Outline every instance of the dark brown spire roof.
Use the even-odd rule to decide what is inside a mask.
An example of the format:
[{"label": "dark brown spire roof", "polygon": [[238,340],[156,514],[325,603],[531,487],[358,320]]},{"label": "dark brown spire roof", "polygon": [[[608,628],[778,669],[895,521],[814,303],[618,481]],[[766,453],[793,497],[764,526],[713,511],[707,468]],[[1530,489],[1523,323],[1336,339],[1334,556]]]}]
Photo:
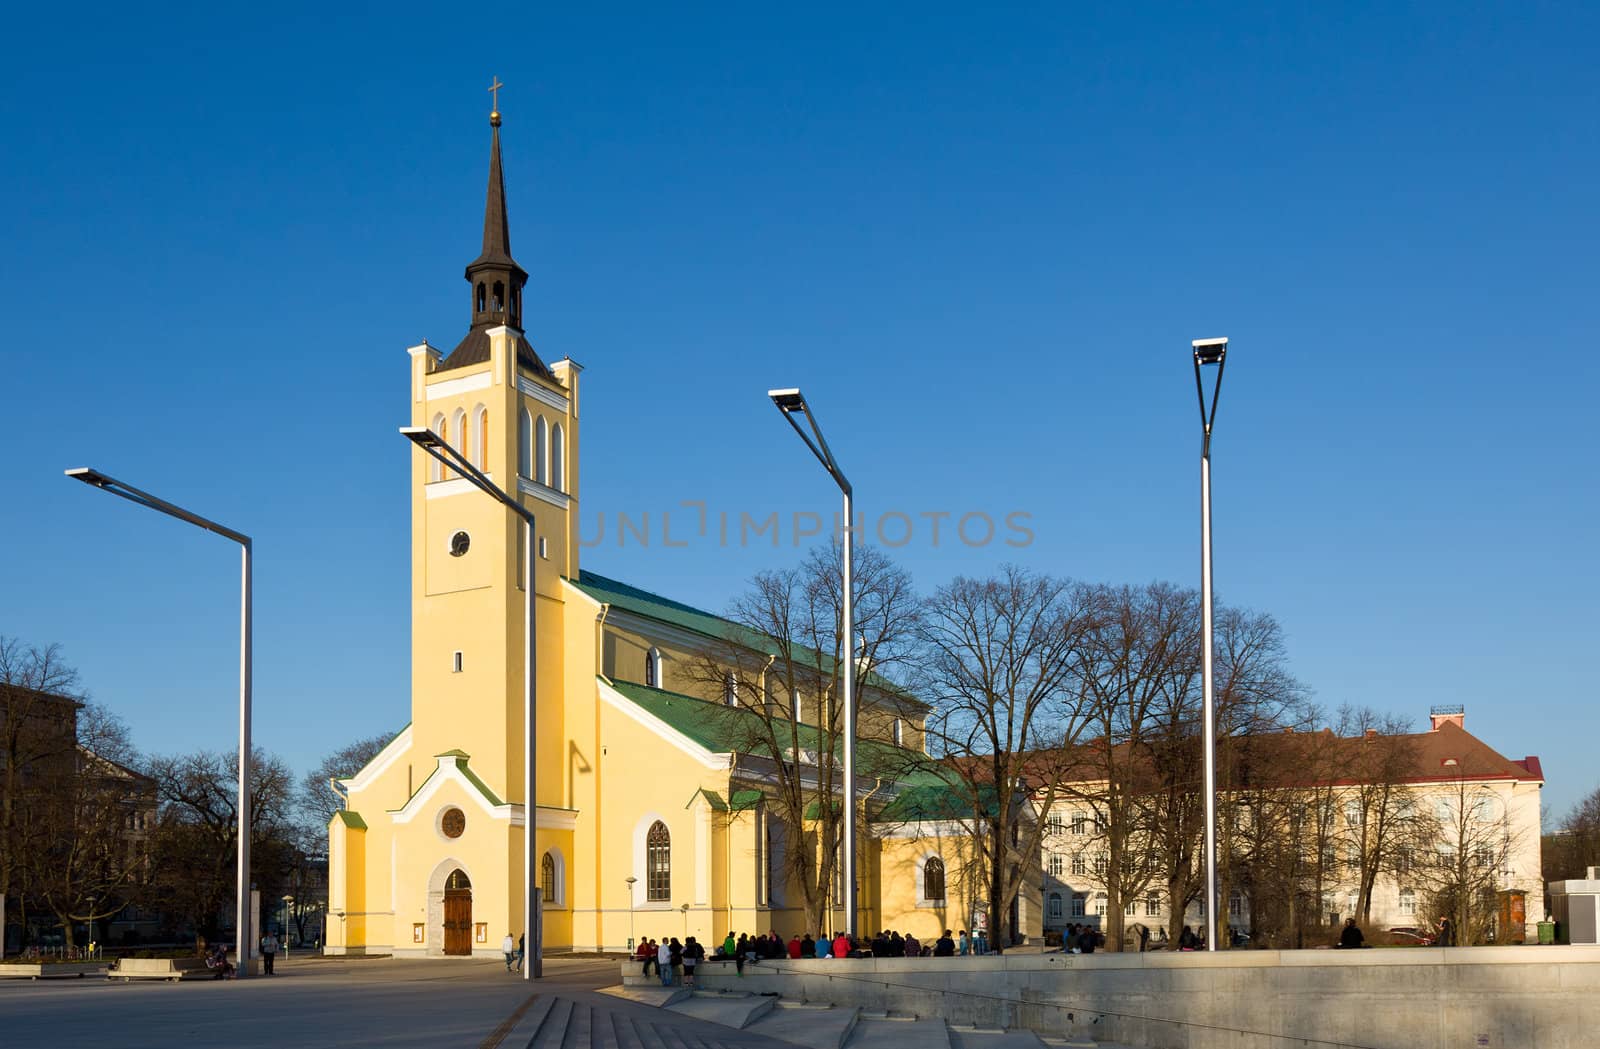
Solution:
[{"label": "dark brown spire roof", "polygon": [[497,120],[493,125],[490,164],[487,189],[481,255],[466,268],[470,279],[476,269],[493,266],[521,271],[512,257],[511,252],[501,156],[499,125]]}]

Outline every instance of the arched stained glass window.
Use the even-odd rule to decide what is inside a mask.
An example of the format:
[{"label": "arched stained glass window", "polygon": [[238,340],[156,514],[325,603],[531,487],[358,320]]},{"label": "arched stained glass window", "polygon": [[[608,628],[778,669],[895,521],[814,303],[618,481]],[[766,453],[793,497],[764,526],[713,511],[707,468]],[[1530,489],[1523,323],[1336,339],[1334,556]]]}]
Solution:
[{"label": "arched stained glass window", "polygon": [[670,834],[664,822],[656,821],[650,826],[646,840],[647,901],[668,901],[670,897],[671,867],[670,844]]}]

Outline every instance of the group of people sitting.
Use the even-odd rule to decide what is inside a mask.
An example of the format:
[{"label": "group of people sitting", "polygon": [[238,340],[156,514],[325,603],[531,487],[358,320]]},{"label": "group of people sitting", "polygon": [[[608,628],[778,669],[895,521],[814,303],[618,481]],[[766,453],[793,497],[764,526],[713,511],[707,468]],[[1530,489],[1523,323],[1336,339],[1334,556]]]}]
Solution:
[{"label": "group of people sitting", "polygon": [[[868,939],[856,939],[845,933],[813,937],[809,932],[792,936],[786,943],[776,932],[754,935],[729,933],[711,956],[714,961],[734,960],[737,973],[742,977],[745,964],[764,960],[881,957],[945,957],[988,953],[989,946],[984,932],[971,936],[963,929],[958,937],[949,928],[931,945],[920,941],[912,934],[888,930]],[[642,975],[650,975],[653,967],[665,986],[693,986],[695,967],[707,957],[706,948],[690,935],[682,944],[675,936],[661,942],[647,937],[638,944],[633,958],[642,963]]]}]

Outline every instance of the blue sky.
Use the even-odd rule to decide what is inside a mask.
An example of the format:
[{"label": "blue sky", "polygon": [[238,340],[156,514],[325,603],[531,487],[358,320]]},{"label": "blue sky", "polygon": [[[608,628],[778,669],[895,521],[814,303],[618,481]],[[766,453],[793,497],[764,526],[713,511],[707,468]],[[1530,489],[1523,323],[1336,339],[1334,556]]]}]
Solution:
[{"label": "blue sky", "polygon": [[[480,13],[394,4],[375,9],[77,6],[69,23],[38,5],[13,13],[1,75],[4,391],[13,451],[0,518],[0,633],[63,644],[96,698],[121,711],[149,751],[230,746],[236,670],[237,554],[225,543],[71,485],[59,471],[90,463],[257,536],[257,740],[302,768],[345,741],[408,719],[408,451],[393,429],[407,420],[407,345],[454,345],[468,322],[462,268],[477,252],[487,148],[487,81],[500,76],[513,250],[529,273],[528,333],[545,357],[584,363],[584,520],[651,513],[654,542],[618,547],[613,526],[584,565],[717,610],[759,569],[796,559],[794,545],[662,547],[659,515],[693,499],[730,514],[834,510],[834,492],[762,395],[770,386],[804,385],[871,518],[898,510],[920,525],[898,555],[925,587],[1010,560],[1090,580],[1197,582],[1197,416],[1187,342],[1220,333],[1233,339],[1215,446],[1218,597],[1280,617],[1296,671],[1330,708],[1349,700],[1425,719],[1431,703],[1465,703],[1468,727],[1512,757],[1542,756],[1556,813],[1600,783],[1595,764],[1596,425],[1600,12],[1593,4],[1096,7],[960,5],[523,9]],[[1030,546],[930,544],[923,513],[1029,513]]]}]

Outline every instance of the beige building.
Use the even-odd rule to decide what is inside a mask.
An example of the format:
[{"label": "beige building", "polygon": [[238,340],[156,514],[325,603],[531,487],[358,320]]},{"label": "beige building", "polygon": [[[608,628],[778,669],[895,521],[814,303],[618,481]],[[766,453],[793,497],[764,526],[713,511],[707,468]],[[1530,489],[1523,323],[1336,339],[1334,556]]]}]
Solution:
[{"label": "beige building", "polygon": [[[1434,708],[1429,731],[1399,736],[1336,737],[1331,731],[1256,738],[1247,748],[1260,780],[1247,788],[1226,789],[1219,805],[1221,868],[1227,922],[1237,936],[1252,933],[1263,901],[1254,899],[1254,884],[1292,882],[1304,925],[1325,930],[1316,943],[1325,943],[1359,907],[1363,874],[1371,881],[1370,929],[1415,928],[1429,935],[1438,928],[1438,901],[1463,884],[1473,896],[1495,895],[1496,901],[1475,900],[1476,914],[1488,916],[1476,932],[1502,941],[1534,933],[1533,925],[1546,914],[1540,863],[1540,809],[1543,775],[1538,757],[1508,759],[1465,729],[1463,708]],[[1108,853],[1100,783],[1077,783],[1049,809],[1042,853],[1045,930],[1058,930],[1073,922],[1109,928]],[[1153,875],[1123,901],[1123,925],[1175,938],[1183,926],[1204,928],[1203,899],[1191,899],[1175,918],[1162,878]],[[1523,893],[1522,930],[1499,929],[1498,895],[1506,892]],[[1130,850],[1150,859],[1150,870],[1159,871],[1165,861],[1138,829]],[[1252,841],[1272,839],[1287,848],[1251,854]],[[1252,819],[1276,821],[1253,835]],[[1124,887],[1142,881],[1124,877]]]}]

